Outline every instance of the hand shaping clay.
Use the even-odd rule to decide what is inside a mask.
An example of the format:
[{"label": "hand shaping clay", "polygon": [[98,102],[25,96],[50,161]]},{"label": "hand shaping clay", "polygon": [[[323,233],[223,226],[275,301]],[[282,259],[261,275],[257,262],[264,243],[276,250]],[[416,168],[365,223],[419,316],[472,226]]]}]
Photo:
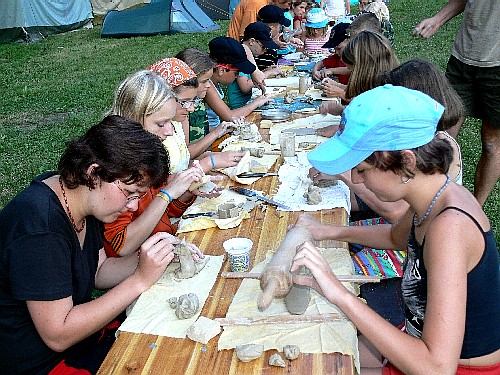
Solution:
[{"label": "hand shaping clay", "polygon": [[286,364],[283,358],[277,353],[274,354],[269,357],[269,365],[273,366],[282,367],[286,367]]},{"label": "hand shaping clay", "polygon": [[180,266],[174,273],[176,278],[181,279],[191,278],[192,277],[203,269],[209,259],[208,257],[201,259],[197,262],[193,259],[191,252],[186,243],[185,239],[183,239],[180,244],[175,245],[174,252],[179,258]]},{"label": "hand shaping clay", "polygon": [[286,359],[292,360],[297,359],[300,354],[300,348],[296,345],[286,345],[285,347],[284,345],[283,352]]},{"label": "hand shaping clay", "polygon": [[200,316],[194,324],[188,328],[187,332],[187,336],[192,340],[206,345],[209,341],[211,339],[220,333],[221,329],[221,325],[217,322],[211,319],[201,316]]},{"label": "hand shaping clay", "polygon": [[306,241],[312,241],[312,237],[309,231],[305,227],[295,226],[289,230],[276,252],[264,269],[260,277],[260,285],[262,292],[259,296],[257,302],[259,310],[263,311],[268,308],[274,298],[286,297],[292,286],[292,276],[290,269],[297,247]]},{"label": "hand shaping clay", "polygon": [[206,175],[204,175],[200,181],[196,182],[194,182],[190,185],[189,190],[190,191],[192,191],[196,189],[209,182],[211,182],[210,177]]},{"label": "hand shaping clay", "polygon": [[245,344],[243,345],[239,345],[235,347],[236,354],[239,360],[243,362],[248,362],[255,359],[260,357],[263,354],[264,350],[264,345],[262,344]]}]

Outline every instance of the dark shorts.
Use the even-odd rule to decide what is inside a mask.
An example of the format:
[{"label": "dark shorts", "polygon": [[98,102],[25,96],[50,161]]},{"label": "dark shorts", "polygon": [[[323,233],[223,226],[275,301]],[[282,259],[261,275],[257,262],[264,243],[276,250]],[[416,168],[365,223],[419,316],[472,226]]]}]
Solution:
[{"label": "dark shorts", "polygon": [[500,66],[494,67],[478,67],[465,64],[451,55],[447,65],[446,76],[464,103],[468,115],[482,120],[492,126],[500,127]]}]

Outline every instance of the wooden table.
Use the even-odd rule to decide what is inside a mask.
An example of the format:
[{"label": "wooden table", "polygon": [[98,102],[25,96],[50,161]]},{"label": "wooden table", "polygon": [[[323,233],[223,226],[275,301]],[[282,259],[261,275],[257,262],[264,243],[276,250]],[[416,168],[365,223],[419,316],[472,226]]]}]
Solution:
[{"label": "wooden table", "polygon": [[[239,362],[233,350],[217,350],[218,336],[214,338],[206,345],[194,342],[187,338],[179,339],[147,334],[139,334],[122,332],[117,339],[97,374],[212,374],[217,375],[236,374],[240,375],[251,374],[340,374],[349,375],[355,373],[352,357],[338,353],[326,354],[301,354],[299,358],[288,362],[286,369],[267,365],[269,357],[275,350],[266,351],[260,358],[247,363]],[[251,211],[249,219],[244,220],[239,227],[228,230],[221,230],[214,228],[182,234],[190,242],[196,243],[205,254],[220,255],[224,254],[222,243],[231,237],[247,237],[253,241],[250,267],[264,259],[267,252],[278,248],[290,224],[294,224],[301,213],[277,211],[275,207],[268,206],[264,212],[260,206]],[[201,316],[212,318],[225,317],[232,299],[242,280],[218,277],[201,312]],[[344,209],[334,209],[309,213],[310,215],[324,223],[347,225],[347,216]],[[249,188],[268,192],[276,192],[278,185],[278,178],[274,176],[260,179]],[[334,241],[323,241],[317,244],[322,247],[346,247],[346,243]],[[229,271],[229,265],[226,261],[220,271]],[[235,183],[226,179],[227,187]]]}]

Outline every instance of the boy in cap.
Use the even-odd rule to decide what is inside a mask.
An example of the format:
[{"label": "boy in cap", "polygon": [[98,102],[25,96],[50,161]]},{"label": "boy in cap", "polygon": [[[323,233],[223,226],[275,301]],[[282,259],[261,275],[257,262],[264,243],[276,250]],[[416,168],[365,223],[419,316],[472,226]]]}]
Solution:
[{"label": "boy in cap", "polygon": [[[224,92],[221,85],[227,86],[237,78],[239,72],[250,74],[255,81],[254,73],[258,73],[263,76],[262,72],[256,69],[256,66],[249,61],[245,50],[241,43],[232,38],[223,36],[212,39],[209,44],[210,57],[217,62],[211,80],[211,84],[204,99],[207,106],[207,114],[210,127],[215,127],[219,125],[221,119],[224,121],[240,121],[258,107],[263,105],[273,100],[262,95],[256,98],[255,100],[243,107],[231,110],[224,101]],[[264,78],[259,76],[262,85]]]},{"label": "boy in cap", "polygon": [[[245,30],[242,45],[246,52],[250,60],[259,56],[269,50],[277,49],[278,45],[274,42],[270,35],[271,31],[267,24],[260,22],[256,22],[247,26]],[[229,107],[233,109],[245,106],[251,98],[252,94],[252,88],[255,87],[250,75],[240,72],[236,80],[228,85],[228,93]],[[280,66],[271,66],[263,70],[265,78],[273,77],[283,72]]]},{"label": "boy in cap", "polygon": [[256,63],[259,69],[263,70],[278,63],[278,53],[283,52],[287,49],[289,45],[294,45],[300,47],[303,45],[302,41],[297,38],[292,38],[290,41],[286,42],[282,39],[283,32],[286,32],[291,25],[291,20],[287,18],[283,9],[276,5],[267,5],[260,9],[257,16],[257,20],[268,25],[271,30],[271,36],[279,48],[275,49],[270,49],[265,53],[255,58]]},{"label": "boy in cap", "polygon": [[341,59],[342,53],[346,43],[342,43],[347,39],[347,30],[350,25],[350,22],[340,22],[333,27],[331,31],[329,40],[322,47],[336,50],[334,54],[324,59],[317,62],[314,66],[311,73],[314,79],[320,80],[331,75],[337,76],[338,80],[341,84],[347,85],[349,79],[350,71]]},{"label": "boy in cap", "polygon": [[[345,288],[338,280],[318,249],[309,241],[299,246],[291,267],[291,272],[305,266],[311,271],[313,279],[294,275],[293,283],[312,287],[342,310],[359,331],[361,374],[366,367],[378,368],[378,373],[397,375],[405,373],[452,374],[498,374],[500,370],[500,290],[499,256],[491,224],[472,193],[450,180],[448,174],[453,152],[450,142],[435,136],[436,127],[445,108],[422,92],[385,84],[355,97],[343,114],[342,125],[337,134],[310,152],[308,158],[314,167],[326,174],[350,173],[353,183],[363,184],[381,200],[389,202],[403,200],[408,203],[408,211],[397,223],[359,227],[324,225],[303,214],[295,224],[307,228],[315,241],[328,240],[348,241],[374,248],[405,249],[407,253],[401,286],[406,318],[404,330],[397,329]],[[363,355],[368,348],[371,343],[370,362]]]}]

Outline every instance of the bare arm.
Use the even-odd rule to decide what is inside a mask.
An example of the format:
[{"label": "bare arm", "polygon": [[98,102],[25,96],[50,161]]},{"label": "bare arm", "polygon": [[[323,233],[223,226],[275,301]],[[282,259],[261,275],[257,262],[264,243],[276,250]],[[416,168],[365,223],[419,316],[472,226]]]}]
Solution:
[{"label": "bare arm", "polygon": [[238,117],[246,117],[253,111],[257,108],[273,100],[264,96],[260,96],[251,102],[246,105],[242,107],[231,110],[227,105],[220,97],[215,88],[216,87],[211,86],[208,90],[205,99],[206,104],[220,117],[222,121],[231,121],[231,118]]},{"label": "bare arm", "polygon": [[[425,249],[425,262],[428,273],[428,295],[424,329],[421,339],[415,338],[397,329],[376,313],[354,295],[347,291],[337,279],[320,253],[311,244],[306,243],[299,248],[291,269],[293,271],[303,265],[310,269],[315,279],[312,283],[300,277],[295,277],[294,282],[312,286],[339,307],[381,354],[406,374],[455,374],[461,350],[465,328],[466,288],[468,243],[474,243],[460,234],[465,230],[455,226],[450,233],[442,228],[454,227],[451,221],[439,223],[433,222],[434,229],[427,231]],[[441,250],[453,248],[450,252]],[[446,282],[442,279],[446,274]]]},{"label": "bare arm", "polygon": [[439,29],[443,25],[448,21],[464,11],[467,0],[449,0],[447,4],[431,18],[425,19],[422,21],[414,28],[413,33],[415,36],[419,35],[425,38],[429,38],[433,36]]},{"label": "bare arm", "polygon": [[157,233],[145,242],[141,248],[140,258],[138,262],[136,256],[121,258],[106,258],[103,248],[100,250],[99,265],[96,275],[96,286],[106,287],[117,285],[100,297],[92,301],[74,306],[71,296],[53,301],[27,301],[27,306],[36,328],[44,342],[53,350],[61,352],[97,331],[111,321],[138,297],[142,293],[157,281],[173,258],[173,248],[171,239],[163,233]]},{"label": "bare arm", "polygon": [[[126,233],[124,242],[119,254],[121,256],[125,256],[134,253],[150,235],[158,224],[169,204],[170,203],[159,197],[155,196],[140,215],[132,221],[131,213],[127,212],[121,216],[113,224],[105,226],[110,232],[118,232],[118,228],[126,228]],[[167,190],[173,199],[178,199],[184,202],[192,199],[192,194],[188,190],[190,185],[194,182],[201,180],[202,174],[200,170],[196,168],[190,168],[175,174],[169,177],[167,184],[163,189]]]},{"label": "bare arm", "polygon": [[410,212],[396,224],[386,224],[367,226],[336,226],[320,223],[306,214],[301,215],[297,221],[296,225],[303,226],[309,230],[315,240],[335,239],[336,240],[359,244],[370,247],[380,249],[406,249],[406,242],[411,226],[412,214]]}]

